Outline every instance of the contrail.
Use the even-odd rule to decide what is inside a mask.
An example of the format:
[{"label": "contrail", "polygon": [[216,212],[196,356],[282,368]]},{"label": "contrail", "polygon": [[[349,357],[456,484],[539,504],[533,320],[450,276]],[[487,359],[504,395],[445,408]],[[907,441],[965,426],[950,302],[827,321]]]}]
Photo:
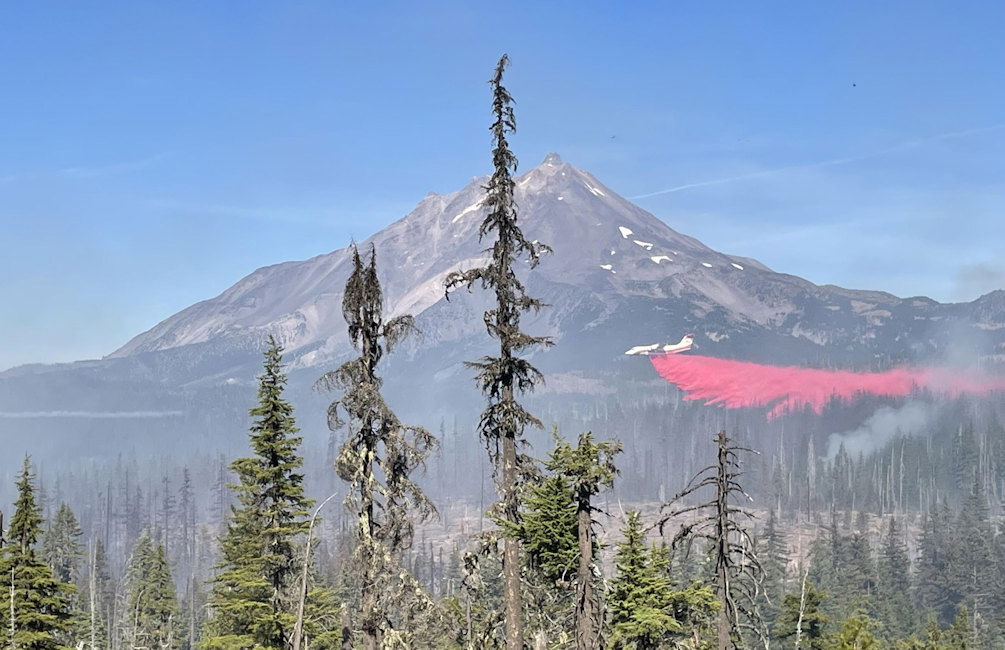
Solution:
[{"label": "contrail", "polygon": [[939,141],[981,134],[991,132],[1005,128],[1005,124],[998,124],[989,126],[945,133],[904,142],[866,154],[836,158],[815,162],[790,165],[729,177],[689,183],[640,195],[629,197],[632,201],[681,191],[693,188],[718,185],[765,176],[785,171],[833,166],[858,162]]}]

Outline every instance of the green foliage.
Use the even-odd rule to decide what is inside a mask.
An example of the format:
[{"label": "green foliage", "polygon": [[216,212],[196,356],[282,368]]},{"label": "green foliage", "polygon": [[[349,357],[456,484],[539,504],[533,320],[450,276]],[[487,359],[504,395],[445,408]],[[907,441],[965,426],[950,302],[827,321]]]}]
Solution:
[{"label": "green foliage", "polygon": [[43,557],[53,570],[57,578],[64,583],[74,583],[78,576],[78,566],[81,555],[79,540],[82,534],[80,527],[74,514],[67,504],[61,503],[43,538]]},{"label": "green foliage", "polygon": [[993,534],[988,515],[987,499],[980,481],[975,478],[968,496],[955,518],[946,503],[928,515],[921,531],[917,584],[918,598],[923,606],[935,612],[942,626],[951,623],[962,605],[979,612],[986,612],[1003,602],[998,585],[1005,574],[1005,564],[997,564],[993,560],[996,556],[1005,558],[1000,537]]},{"label": "green foliage", "polygon": [[822,604],[826,599],[826,594],[804,578],[798,592],[786,594],[782,602],[780,614],[776,622],[774,636],[784,642],[787,648],[795,647],[796,638],[800,638],[800,647],[806,650],[824,650],[827,627],[830,620],[823,612]]},{"label": "green foliage", "polygon": [[891,517],[880,551],[878,565],[878,588],[879,604],[878,609],[883,626],[883,636],[888,639],[909,636],[917,626],[918,618],[912,597],[911,566],[902,531],[895,518]]},{"label": "green foliage", "polygon": [[615,561],[617,573],[612,582],[608,600],[612,633],[610,641],[613,648],[630,648],[634,650],[648,650],[662,647],[677,640],[706,637],[719,605],[708,586],[693,584],[681,591],[673,590],[668,577],[669,557],[664,547],[647,547],[639,513],[633,510],[628,515],[622,541],[618,543]]},{"label": "green foliage", "polygon": [[14,513],[6,536],[7,542],[0,556],[0,582],[3,586],[5,622],[2,648],[25,650],[61,650],[67,647],[65,636],[71,626],[69,606],[73,588],[59,581],[50,567],[36,555],[36,544],[41,534],[42,517],[35,498],[34,483],[30,459],[26,456],[17,483],[17,496]]},{"label": "green foliage", "polygon": [[180,640],[176,632],[177,620],[177,607],[175,587],[170,574],[170,568],[163,545],[154,543],[148,534],[144,532],[138,540],[131,555],[126,575],[127,596],[124,617],[126,640],[132,648],[155,648],[166,649],[178,647]]},{"label": "green foliage", "polygon": [[810,579],[829,595],[823,608],[829,616],[837,620],[861,611],[875,618],[878,612],[877,585],[877,572],[868,538],[865,534],[857,532],[847,535],[841,533],[836,516],[832,514],[830,523],[824,527],[824,534],[813,542],[810,554],[811,562]]},{"label": "green foliage", "polygon": [[574,578],[579,556],[577,529],[577,513],[568,479],[560,474],[543,478],[540,482],[528,486],[523,502],[523,511],[517,534],[521,538],[529,562],[549,583],[568,586]]},{"label": "green foliage", "polygon": [[580,555],[579,518],[581,512],[590,518],[589,543],[595,553],[597,547],[592,531],[593,497],[604,487],[611,487],[617,474],[613,459],[621,450],[620,444],[615,442],[595,442],[591,432],[581,434],[576,446],[555,434],[555,446],[544,464],[551,474],[528,486],[523,494],[521,522],[514,530],[523,543],[528,560],[548,581],[569,586],[575,578]]},{"label": "green foliage", "polygon": [[762,589],[757,605],[760,609],[766,621],[772,621],[778,616],[784,598],[787,582],[788,551],[785,537],[778,525],[774,509],[770,509],[765,527],[757,541],[757,554],[760,560],[763,573]]},{"label": "green foliage", "polygon": [[297,452],[302,439],[297,434],[292,406],[282,397],[286,379],[282,371],[282,348],[270,337],[262,374],[259,378],[258,404],[250,413],[255,418],[249,438],[253,456],[238,459],[230,465],[239,482],[229,487],[236,493],[238,505],[233,507],[227,529],[220,541],[221,559],[209,599],[213,614],[207,626],[207,637],[200,646],[207,648],[255,647],[260,648],[285,648],[292,633],[295,591],[302,554],[297,541],[306,531],[308,510],[313,502],[304,495],[301,455]]},{"label": "green foliage", "polygon": [[872,620],[865,616],[856,614],[846,619],[840,631],[827,647],[831,650],[874,650],[880,647],[878,641],[871,631],[875,624]]}]

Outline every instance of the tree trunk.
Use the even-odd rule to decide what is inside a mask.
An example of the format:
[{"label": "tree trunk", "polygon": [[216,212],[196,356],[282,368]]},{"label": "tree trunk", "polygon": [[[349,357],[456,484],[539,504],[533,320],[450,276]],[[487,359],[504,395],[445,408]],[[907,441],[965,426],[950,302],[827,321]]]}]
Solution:
[{"label": "tree trunk", "polygon": [[[376,586],[376,560],[374,556],[376,527],[374,521],[375,509],[373,491],[374,476],[373,471],[373,459],[376,455],[375,443],[369,441],[364,451],[365,457],[365,488],[362,492],[362,512],[365,519],[365,529],[360,532],[367,537],[364,542],[366,556],[362,558],[363,568],[361,601],[363,612],[363,629],[365,636],[364,642],[366,650],[379,650],[381,645],[380,616]],[[372,422],[366,421],[364,430],[372,431]]]},{"label": "tree trunk", "polygon": [[97,616],[97,603],[96,595],[97,587],[96,564],[96,543],[92,541],[90,555],[89,588],[90,626],[90,650],[97,650],[96,638]]},{"label": "tree trunk", "polygon": [[[503,571],[504,575],[505,634],[507,650],[524,650],[523,639],[520,573],[520,549],[519,540],[511,536],[507,536],[504,541]],[[506,520],[515,525],[518,518],[516,493],[517,475],[517,457],[515,432],[509,429],[503,439],[503,496]],[[512,388],[506,390],[512,400]]]},{"label": "tree trunk", "polygon": [[576,622],[576,650],[594,650],[597,646],[593,624],[594,620],[593,559],[593,537],[589,495],[579,494],[578,499],[578,538],[580,555],[577,579],[577,601],[575,614]]},{"label": "tree trunk", "polygon": [[353,644],[351,628],[351,622],[348,607],[343,605],[341,613],[341,635],[342,639],[341,644],[341,650],[353,650]]},{"label": "tree trunk", "polygon": [[716,567],[717,596],[721,604],[717,624],[718,650],[734,650],[734,646],[731,635],[732,630],[730,606],[731,601],[728,569],[729,559],[728,518],[727,499],[728,493],[727,458],[727,441],[725,431],[721,430],[718,435],[718,462],[716,507],[717,511],[715,538],[717,550]]}]

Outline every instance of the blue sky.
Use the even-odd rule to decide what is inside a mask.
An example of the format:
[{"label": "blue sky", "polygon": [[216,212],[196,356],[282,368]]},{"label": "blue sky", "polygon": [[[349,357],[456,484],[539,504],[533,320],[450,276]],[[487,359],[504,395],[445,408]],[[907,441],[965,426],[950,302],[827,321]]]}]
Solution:
[{"label": "blue sky", "polygon": [[404,214],[428,191],[450,192],[488,169],[487,78],[500,52],[513,58],[507,84],[516,97],[520,129],[513,142],[525,170],[554,150],[680,230],[719,250],[758,258],[773,268],[819,282],[961,301],[1005,284],[1005,165],[1005,4],[998,2],[723,2],[719,3],[511,2],[344,3],[328,2],[185,2],[25,3],[8,8],[0,25],[0,311],[0,368],[32,361],[60,361],[101,356],[183,307],[218,293],[256,267],[320,254],[367,236]]}]

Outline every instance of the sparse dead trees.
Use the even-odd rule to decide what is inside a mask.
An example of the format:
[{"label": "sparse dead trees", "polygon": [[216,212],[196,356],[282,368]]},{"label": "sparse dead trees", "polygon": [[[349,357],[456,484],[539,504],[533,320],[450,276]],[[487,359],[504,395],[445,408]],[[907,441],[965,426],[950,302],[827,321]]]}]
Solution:
[{"label": "sparse dead trees", "polygon": [[381,358],[415,329],[412,316],[401,316],[385,321],[382,312],[382,293],[377,273],[375,252],[371,249],[369,263],[364,264],[355,246],[352,252],[353,269],[345,288],[342,306],[351,342],[361,355],[319,378],[316,388],[341,391],[342,396],[331,404],[328,411],[329,426],[336,431],[345,428],[347,435],[334,464],[339,477],[350,485],[345,504],[357,517],[354,563],[360,579],[360,606],[356,626],[362,633],[366,648],[374,650],[397,642],[407,648],[408,632],[396,625],[402,613],[427,608],[431,603],[416,582],[399,564],[400,552],[411,545],[414,523],[435,514],[435,508],[412,478],[412,473],[423,466],[436,441],[426,429],[401,423],[380,394],[382,382],[376,371]]},{"label": "sparse dead trees", "polygon": [[[512,98],[502,83],[508,57],[504,55],[499,61],[491,80],[493,121],[491,125],[493,172],[487,186],[484,204],[488,212],[479,229],[479,238],[494,237],[489,253],[491,258],[487,266],[450,274],[446,280],[446,293],[460,286],[472,287],[476,283],[495,294],[495,305],[483,315],[488,334],[499,341],[499,354],[469,364],[478,370],[477,381],[489,403],[481,416],[479,428],[495,467],[500,495],[499,509],[503,520],[513,527],[519,524],[519,503],[518,488],[522,471],[519,449],[526,425],[541,426],[539,421],[519,404],[516,397],[532,389],[542,378],[541,373],[518,354],[531,347],[551,344],[548,338],[528,335],[520,330],[521,316],[528,311],[536,312],[545,305],[529,296],[517,274],[517,264],[526,260],[533,269],[548,247],[526,239],[518,223],[514,198],[516,159],[509,147],[508,136],[516,127]],[[510,535],[504,539],[503,571],[506,647],[510,650],[524,650],[520,579],[520,546],[518,538]]]},{"label": "sparse dead trees", "polygon": [[763,572],[745,523],[755,518],[752,512],[733,503],[739,498],[751,500],[738,481],[741,475],[739,452],[757,453],[749,449],[734,446],[723,429],[715,437],[717,462],[701,470],[689,482],[664,508],[659,524],[661,532],[669,521],[677,519],[683,520],[671,543],[672,550],[690,549],[693,540],[703,540],[711,546],[714,561],[716,597],[721,605],[717,623],[718,650],[731,650],[743,646],[741,640],[744,634],[752,635],[767,646],[767,633],[757,610]]}]

